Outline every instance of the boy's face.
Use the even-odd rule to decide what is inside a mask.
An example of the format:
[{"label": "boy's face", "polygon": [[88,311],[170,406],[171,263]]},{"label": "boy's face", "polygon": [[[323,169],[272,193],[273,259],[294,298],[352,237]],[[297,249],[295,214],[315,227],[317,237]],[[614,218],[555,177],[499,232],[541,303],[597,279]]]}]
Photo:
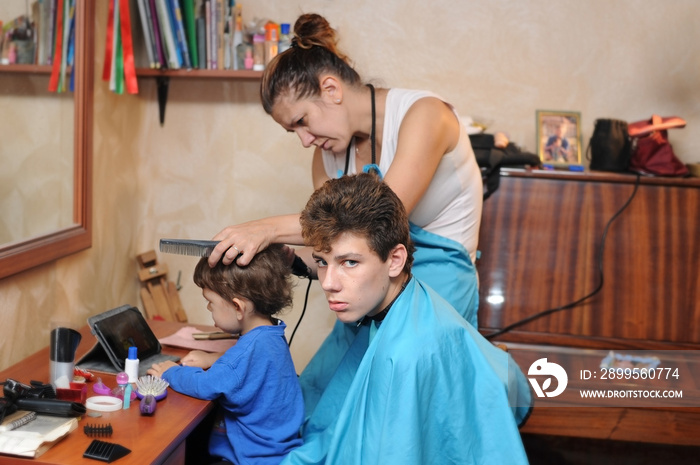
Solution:
[{"label": "boy's face", "polygon": [[202,295],[208,303],[207,308],[212,314],[215,326],[223,331],[236,334],[241,332],[241,324],[237,317],[235,305],[230,301],[226,300],[212,290],[204,288],[202,291]]},{"label": "boy's face", "polygon": [[370,249],[365,238],[344,232],[332,245],[332,249],[328,252],[313,251],[313,256],[318,266],[319,281],[326,295],[330,308],[343,323],[351,323],[359,320],[366,315],[372,316],[382,310],[392,299],[388,295],[390,287],[390,279],[401,273],[403,262],[398,269],[391,256],[383,262],[378,255]]}]

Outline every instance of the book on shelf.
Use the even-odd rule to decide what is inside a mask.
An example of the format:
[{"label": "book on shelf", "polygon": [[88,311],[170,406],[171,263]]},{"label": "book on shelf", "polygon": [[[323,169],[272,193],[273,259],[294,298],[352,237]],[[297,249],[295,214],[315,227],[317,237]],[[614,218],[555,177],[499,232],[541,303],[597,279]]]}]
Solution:
[{"label": "book on shelf", "polygon": [[22,426],[10,431],[0,432],[0,454],[13,455],[23,457],[35,458],[40,456],[51,447],[77,428],[79,420],[75,417],[67,417],[38,414],[35,419]]},{"label": "book on shelf", "polygon": [[192,68],[199,68],[199,60],[197,42],[196,26],[195,25],[196,17],[194,0],[182,0],[182,8],[183,18],[187,43],[191,57]]},{"label": "book on shelf", "polygon": [[6,415],[3,420],[0,424],[0,433],[10,431],[15,429],[35,419],[37,415],[37,413],[33,411],[23,410],[18,410],[13,413]]},{"label": "book on shelf", "polygon": [[237,64],[236,53],[243,53],[237,49],[243,38],[240,6],[228,0],[134,0],[137,4],[143,34],[139,46],[146,48],[146,54],[141,56],[148,59],[148,66],[152,68],[191,69],[243,69]]},{"label": "book on shelf", "polygon": [[167,58],[168,67],[174,69],[179,69],[182,65],[182,58],[176,45],[174,31],[170,17],[168,4],[169,0],[156,0],[157,14],[157,19],[161,34],[161,41],[164,45],[165,55]]},{"label": "book on shelf", "polygon": [[206,40],[207,35],[206,32],[206,22],[205,18],[200,16],[196,18],[195,22],[197,43],[197,49],[199,61],[199,69],[206,69],[208,57],[207,53]]},{"label": "book on shelf", "polygon": [[147,53],[150,68],[157,68],[157,58],[154,46],[154,40],[152,28],[150,26],[151,21],[150,16],[150,10],[148,6],[148,0],[136,0],[139,13],[140,21]]},{"label": "book on shelf", "polygon": [[161,33],[159,23],[157,17],[157,13],[156,0],[148,0],[148,10],[150,11],[149,22],[150,28],[152,32],[154,40],[154,45],[155,57],[157,57],[158,68],[168,68],[167,58],[165,56],[163,37]]},{"label": "book on shelf", "polygon": [[206,36],[207,69],[216,69],[216,59],[214,41],[214,30],[212,26],[216,23],[212,20],[215,9],[215,6],[213,5],[211,0],[205,0],[204,5],[205,26]]},{"label": "book on shelf", "polygon": [[179,0],[169,0],[170,11],[171,15],[171,20],[173,24],[174,34],[176,41],[176,45],[181,54],[182,64],[185,68],[190,69],[192,68],[192,64],[187,40],[185,32],[185,29],[182,12],[179,4]]},{"label": "book on shelf", "polygon": [[224,28],[227,16],[224,7],[224,0],[216,0],[215,7],[215,16],[214,14],[215,26],[214,41],[217,57],[217,69],[224,69]]}]

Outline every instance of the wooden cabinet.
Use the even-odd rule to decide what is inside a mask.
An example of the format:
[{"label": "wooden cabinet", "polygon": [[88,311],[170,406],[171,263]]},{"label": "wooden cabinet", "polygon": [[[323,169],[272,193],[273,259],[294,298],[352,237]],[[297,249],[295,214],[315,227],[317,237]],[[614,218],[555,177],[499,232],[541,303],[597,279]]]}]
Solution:
[{"label": "wooden cabinet", "polygon": [[[479,244],[481,257],[477,264],[480,280],[479,328],[485,336],[544,311],[561,308],[590,294],[594,294],[571,308],[559,310],[497,336],[497,340],[607,349],[621,348],[700,349],[700,179],[641,178],[638,186],[636,176],[600,173],[566,174],[537,171],[505,170],[499,189],[485,202]],[[607,227],[619,210],[617,218]]]}]

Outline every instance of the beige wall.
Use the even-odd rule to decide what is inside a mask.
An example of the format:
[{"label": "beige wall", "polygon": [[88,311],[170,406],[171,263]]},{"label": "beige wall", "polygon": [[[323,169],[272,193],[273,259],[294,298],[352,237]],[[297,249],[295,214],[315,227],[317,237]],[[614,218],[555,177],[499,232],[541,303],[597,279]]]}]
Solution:
[{"label": "beige wall", "polygon": [[[628,0],[556,1],[530,0],[452,1],[359,0],[352,2],[321,0],[294,2],[240,0],[246,20],[255,15],[292,23],[299,13],[314,11],[324,14],[341,33],[341,47],[352,57],[363,77],[381,85],[432,89],[453,103],[460,113],[492,121],[491,131],[507,131],[514,142],[535,151],[535,113],[537,109],[581,111],[584,147],[596,118],[613,117],[635,122],[655,113],[685,117],[689,128],[670,132],[677,155],[686,162],[700,161],[700,52],[700,33],[694,25],[700,15],[700,3],[693,0]],[[300,210],[310,192],[310,153],[266,116],[258,104],[257,83],[172,79],[164,128],[159,126],[154,80],[139,80],[139,96],[110,94],[100,79],[106,19],[106,2],[98,2],[94,139],[94,236],[92,249],[0,281],[0,368],[4,368],[46,345],[52,324],[83,325],[88,316],[127,303],[141,307],[134,255],[156,247],[160,237],[209,238],[227,224]],[[316,283],[313,287],[310,308],[291,348],[298,370],[303,368],[333,321]],[[171,280],[182,270],[182,299],[191,322],[210,323],[198,289],[189,281],[196,258],[161,254],[158,259],[169,264]],[[284,319],[293,327],[300,312],[306,283],[297,286],[295,309]]]}]

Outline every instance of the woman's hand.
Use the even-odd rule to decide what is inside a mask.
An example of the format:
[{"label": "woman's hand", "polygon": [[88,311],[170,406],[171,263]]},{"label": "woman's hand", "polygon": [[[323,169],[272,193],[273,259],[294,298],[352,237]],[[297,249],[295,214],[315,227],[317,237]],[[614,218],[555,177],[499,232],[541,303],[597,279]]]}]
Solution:
[{"label": "woman's hand", "polygon": [[212,268],[221,260],[224,265],[228,265],[235,261],[238,265],[243,266],[247,265],[258,252],[267,248],[275,236],[275,231],[274,224],[271,224],[268,218],[226,227],[213,238],[220,241],[209,256],[208,263]]},{"label": "woman's hand", "polygon": [[289,215],[275,216],[227,227],[216,235],[213,239],[220,241],[211,254],[208,260],[209,266],[214,267],[221,259],[225,266],[235,261],[240,266],[247,266],[255,255],[266,248],[272,243],[278,243],[296,245],[302,245],[301,228],[299,221],[299,214],[291,214]]}]

